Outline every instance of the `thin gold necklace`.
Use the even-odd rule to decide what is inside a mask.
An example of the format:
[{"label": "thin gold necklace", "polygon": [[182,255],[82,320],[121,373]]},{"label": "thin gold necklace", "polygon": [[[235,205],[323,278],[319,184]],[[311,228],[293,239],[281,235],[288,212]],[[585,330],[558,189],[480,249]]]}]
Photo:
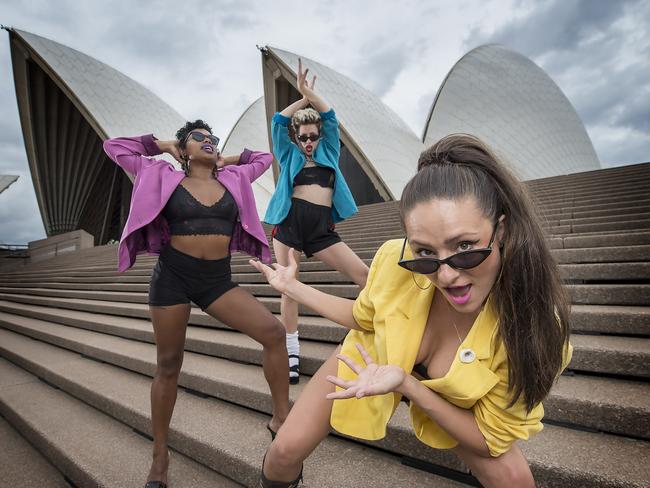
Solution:
[{"label": "thin gold necklace", "polygon": [[448,302],[447,301],[447,305],[450,316],[450,319],[455,330],[459,340],[459,344],[462,344],[462,339],[460,335],[459,331],[452,316],[452,311],[450,306]]}]

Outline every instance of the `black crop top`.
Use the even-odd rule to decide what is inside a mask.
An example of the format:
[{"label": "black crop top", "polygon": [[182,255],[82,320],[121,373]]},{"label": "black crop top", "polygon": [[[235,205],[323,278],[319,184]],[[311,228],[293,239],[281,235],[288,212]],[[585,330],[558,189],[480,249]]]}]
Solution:
[{"label": "black crop top", "polygon": [[293,186],[306,185],[315,184],[325,188],[334,188],[335,173],[333,169],[319,165],[315,166],[303,167],[294,179]]},{"label": "black crop top", "polygon": [[207,206],[198,201],[183,185],[179,184],[171,195],[162,212],[169,225],[170,235],[221,235],[232,236],[234,225],[238,215],[238,207],[232,195],[226,190],[221,198],[211,206]]}]

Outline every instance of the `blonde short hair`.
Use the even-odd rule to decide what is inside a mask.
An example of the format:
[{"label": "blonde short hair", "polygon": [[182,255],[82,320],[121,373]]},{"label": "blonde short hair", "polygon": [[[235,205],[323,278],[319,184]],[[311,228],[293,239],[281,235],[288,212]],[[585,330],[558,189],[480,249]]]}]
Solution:
[{"label": "blonde short hair", "polygon": [[300,126],[310,124],[316,124],[320,132],[321,117],[319,113],[312,108],[307,108],[296,111],[292,117],[291,121],[295,131],[297,133]]}]

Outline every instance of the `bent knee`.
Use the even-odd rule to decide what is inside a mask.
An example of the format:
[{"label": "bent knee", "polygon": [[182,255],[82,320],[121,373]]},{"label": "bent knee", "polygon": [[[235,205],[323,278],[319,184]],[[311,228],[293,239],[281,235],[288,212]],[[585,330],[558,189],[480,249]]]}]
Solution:
[{"label": "bent knee", "polygon": [[157,363],[156,375],[163,378],[168,379],[178,377],[182,366],[183,358],[182,354],[178,355],[174,354],[176,355],[162,356],[158,358]]},{"label": "bent knee", "polygon": [[496,458],[485,467],[482,478],[489,481],[489,486],[510,486],[519,488],[534,487],[534,480],[527,461],[522,457],[507,457],[501,458]]},{"label": "bent knee", "polygon": [[270,446],[268,456],[277,467],[284,469],[293,467],[303,462],[306,456],[296,446],[300,443],[293,440],[285,434],[286,435],[279,435]]},{"label": "bent knee", "polygon": [[260,341],[263,346],[266,347],[272,348],[285,346],[286,338],[286,331],[284,327],[281,322],[277,320],[274,320],[266,326],[263,334]]}]

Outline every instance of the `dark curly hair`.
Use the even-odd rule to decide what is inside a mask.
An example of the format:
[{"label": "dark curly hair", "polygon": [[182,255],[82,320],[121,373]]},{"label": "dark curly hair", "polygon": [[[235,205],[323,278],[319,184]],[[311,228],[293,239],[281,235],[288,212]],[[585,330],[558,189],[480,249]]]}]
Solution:
[{"label": "dark curly hair", "polygon": [[[205,122],[200,119],[198,119],[193,122],[188,121],[186,124],[177,131],[175,136],[179,143],[179,147],[184,150],[186,146],[186,141],[189,134],[194,130],[199,129],[203,129],[207,130],[211,134],[213,134],[212,128]],[[183,171],[187,174],[189,170],[189,166],[186,160],[185,162],[181,164]]]}]

